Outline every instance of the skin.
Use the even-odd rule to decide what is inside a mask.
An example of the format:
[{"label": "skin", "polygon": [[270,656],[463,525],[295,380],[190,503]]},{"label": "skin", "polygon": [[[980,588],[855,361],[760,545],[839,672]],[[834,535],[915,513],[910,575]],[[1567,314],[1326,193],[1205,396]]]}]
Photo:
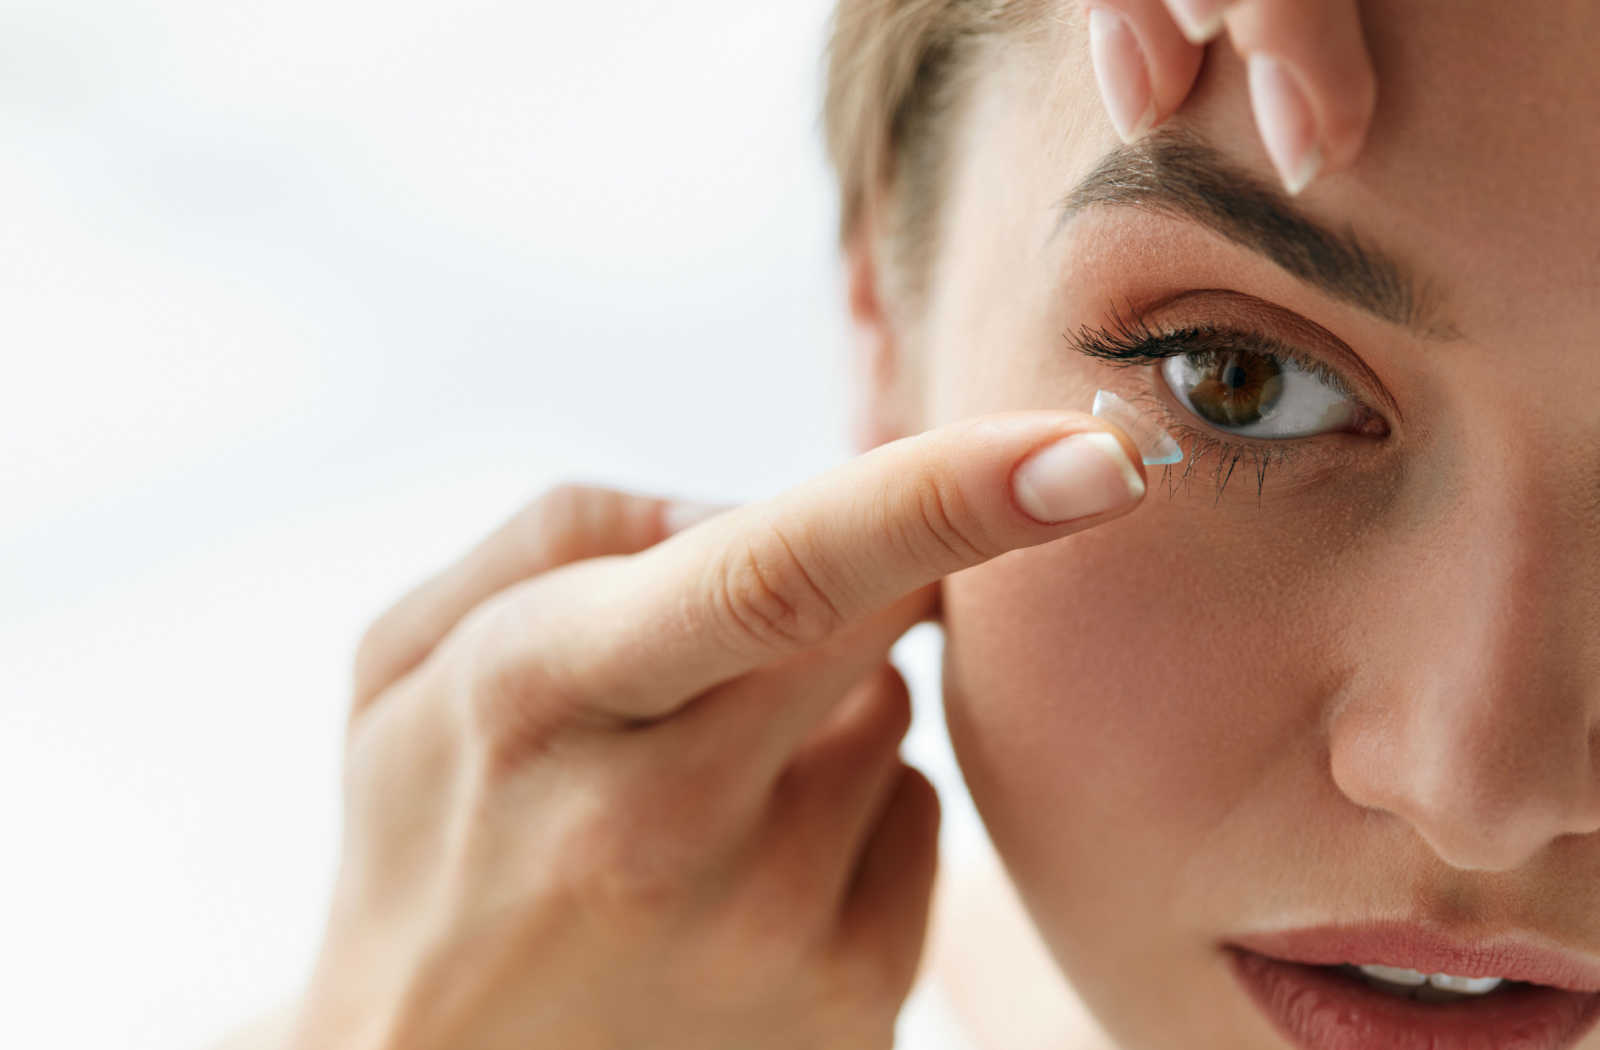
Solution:
[{"label": "skin", "polygon": [[[1193,289],[1229,289],[1265,301],[1260,327],[1292,343],[1297,318],[1331,331],[1368,365],[1400,410],[1355,387],[1390,426],[1381,442],[1344,433],[1296,440],[1298,459],[1269,468],[1262,489],[1236,475],[1218,499],[1208,460],[1170,497],[1155,466],[1149,499],[1114,525],[1010,553],[942,581],[945,708],[958,759],[999,854],[1052,957],[1117,1046],[1165,1050],[1280,1050],[1285,1045],[1228,974],[1218,942],[1237,933],[1334,921],[1431,918],[1470,935],[1516,929],[1600,958],[1600,396],[1600,175],[1600,93],[1589,43],[1600,38],[1600,8],[1550,3],[1537,18],[1507,18],[1502,4],[1366,3],[1361,16],[1380,87],[1378,107],[1359,160],[1312,183],[1294,202],[1331,228],[1351,227],[1426,279],[1460,339],[1428,338],[1333,299],[1193,222],[1125,206],[1090,209],[1047,242],[1054,206],[1119,138],[1099,105],[1082,18],[1061,19],[1046,40],[1012,45],[979,77],[960,143],[927,303],[915,316],[881,301],[870,236],[850,245],[851,302],[862,362],[861,446],[969,416],[1020,407],[1086,409],[1097,387],[1135,398],[1162,386],[1156,367],[1119,368],[1072,352],[1061,333],[1110,321],[1110,302],[1148,302]],[[1189,101],[1167,123],[1191,128],[1263,181],[1277,177],[1250,119],[1245,63],[1231,48],[1212,46]],[[1158,318],[1182,324],[1215,320],[1220,302],[1193,297]]]},{"label": "skin", "polygon": [[[575,485],[551,491],[378,620],[358,652],[346,771],[347,848],[318,967],[302,1001],[228,1045],[632,1045],[673,1032],[691,1045],[885,1046],[920,953],[938,809],[930,787],[896,760],[910,705],[886,650],[913,621],[941,617],[946,629],[945,701],[958,758],[1045,949],[1119,1047],[1280,1047],[1224,973],[1215,944],[1231,932],[1332,919],[1427,915],[1469,931],[1521,927],[1594,952],[1596,793],[1590,727],[1600,703],[1595,516],[1594,327],[1596,96],[1584,41],[1600,28],[1575,2],[1530,25],[1496,25],[1488,7],[1371,5],[1361,13],[1385,97],[1361,161],[1337,154],[1302,199],[1317,219],[1377,233],[1393,256],[1429,274],[1460,338],[1447,344],[1370,318],[1201,228],[1149,211],[1099,206],[1045,238],[1053,206],[1117,139],[1094,100],[1082,20],[1071,19],[983,75],[968,122],[926,310],[881,302],[870,237],[852,245],[850,305],[861,332],[860,447],[915,439],[671,538],[663,500]],[[1158,320],[1248,320],[1293,343],[1312,321],[1360,352],[1396,405],[1385,442],[1316,438],[1255,495],[1243,482],[1214,499],[1204,477],[1169,494],[1158,471],[1142,504],[1050,529],[1024,520],[1004,490],[1013,463],[1054,436],[1101,425],[1078,414],[1099,386],[1150,405],[1150,371],[1118,370],[1067,351],[1060,333],[1107,320],[1107,305],[1220,287],[1255,297],[1248,311],[1215,295],[1170,303]],[[1175,115],[1256,175],[1273,170],[1251,128],[1242,60],[1216,48]],[[1249,10],[1288,6],[1260,0],[1230,9],[1228,32],[1244,51]],[[1009,431],[971,430],[956,421],[1008,412]],[[729,574],[755,551],[768,574]]]},{"label": "skin", "polygon": [[[559,485],[377,619],[357,647],[343,780],[345,831],[339,873],[317,962],[287,1030],[286,1047],[404,1050],[652,1047],[661,1050],[881,1050],[888,1047],[922,953],[936,858],[939,804],[931,783],[897,757],[912,716],[909,691],[887,654],[895,639],[938,612],[940,578],[1007,552],[1112,522],[1148,493],[1130,440],[1083,412],[1009,411],[932,430],[876,449],[780,495],[683,526],[666,500],[591,486]],[[1049,523],[1027,517],[1012,487],[1038,452],[1067,438],[1100,461],[1053,486]]]},{"label": "skin", "polygon": [[1108,117],[1126,142],[1147,125],[1159,126],[1187,100],[1201,63],[1204,44],[1224,33],[1240,56],[1254,57],[1255,72],[1250,81],[1250,100],[1261,138],[1288,191],[1294,194],[1319,174],[1345,170],[1358,155],[1373,114],[1377,87],[1354,0],[1098,0],[1089,7],[1100,27],[1089,34],[1097,82]]}]

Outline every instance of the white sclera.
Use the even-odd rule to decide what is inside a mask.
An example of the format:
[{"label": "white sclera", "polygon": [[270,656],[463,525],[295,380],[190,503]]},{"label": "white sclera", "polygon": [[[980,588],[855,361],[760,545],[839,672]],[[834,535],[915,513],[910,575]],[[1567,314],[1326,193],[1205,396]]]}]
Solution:
[{"label": "white sclera", "polygon": [[1131,436],[1139,448],[1145,465],[1161,465],[1182,462],[1183,454],[1179,445],[1166,431],[1148,420],[1125,401],[1109,391],[1097,389],[1091,414],[1113,421]]}]

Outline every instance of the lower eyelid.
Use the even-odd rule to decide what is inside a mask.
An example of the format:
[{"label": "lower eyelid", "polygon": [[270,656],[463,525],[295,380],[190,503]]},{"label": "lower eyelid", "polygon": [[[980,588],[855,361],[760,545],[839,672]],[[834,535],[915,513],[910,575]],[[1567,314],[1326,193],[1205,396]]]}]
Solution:
[{"label": "lower eyelid", "polygon": [[[1274,502],[1293,499],[1358,466],[1360,449],[1354,442],[1367,440],[1346,434],[1332,434],[1309,438],[1270,441],[1256,440],[1212,430],[1191,419],[1180,404],[1168,402],[1160,393],[1147,387],[1120,395],[1167,430],[1183,449],[1184,462],[1162,466],[1162,473],[1151,477],[1158,489],[1166,486],[1169,499],[1186,490],[1197,499],[1216,505],[1225,496],[1260,503],[1270,493]],[[1277,485],[1265,485],[1267,479],[1277,477]]]}]

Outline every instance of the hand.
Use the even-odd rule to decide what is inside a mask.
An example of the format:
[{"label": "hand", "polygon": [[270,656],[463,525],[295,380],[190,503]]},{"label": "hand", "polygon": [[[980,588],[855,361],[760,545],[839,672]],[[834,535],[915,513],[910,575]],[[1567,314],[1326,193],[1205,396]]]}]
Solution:
[{"label": "hand", "polygon": [[[931,785],[896,754],[910,719],[909,693],[886,653],[911,625],[939,617],[939,579],[992,557],[1101,524],[1131,510],[1145,491],[1137,446],[1119,429],[1088,414],[1024,411],[971,419],[881,446],[776,498],[727,510],[667,538],[662,501],[583,485],[556,488],[374,623],[359,647],[345,761],[343,856],[329,921],[291,1046],[354,1050],[886,1048],[921,955],[936,857],[938,802]],[[1055,461],[1063,481],[1053,494],[1032,467],[1055,456],[1055,439],[1072,434],[1089,461]],[[1028,518],[1022,508],[1073,521],[1050,526]]]},{"label": "hand", "polygon": [[1091,53],[1104,103],[1120,136],[1128,142],[1163,122],[1188,97],[1201,65],[1203,46],[1225,27],[1236,51],[1247,60],[1252,107],[1267,150],[1289,193],[1297,193],[1319,173],[1343,169],[1355,160],[1367,133],[1376,103],[1376,78],[1362,34],[1356,0],[1089,0]]}]

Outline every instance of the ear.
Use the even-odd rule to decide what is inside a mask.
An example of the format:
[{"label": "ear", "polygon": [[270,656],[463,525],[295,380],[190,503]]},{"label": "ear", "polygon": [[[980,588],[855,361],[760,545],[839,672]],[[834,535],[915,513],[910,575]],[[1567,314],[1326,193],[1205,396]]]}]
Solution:
[{"label": "ear", "polygon": [[847,298],[850,321],[853,401],[851,420],[852,441],[858,454],[915,432],[911,404],[913,382],[904,355],[904,337],[887,296],[881,246],[869,214],[849,237],[844,248],[847,276]]}]

